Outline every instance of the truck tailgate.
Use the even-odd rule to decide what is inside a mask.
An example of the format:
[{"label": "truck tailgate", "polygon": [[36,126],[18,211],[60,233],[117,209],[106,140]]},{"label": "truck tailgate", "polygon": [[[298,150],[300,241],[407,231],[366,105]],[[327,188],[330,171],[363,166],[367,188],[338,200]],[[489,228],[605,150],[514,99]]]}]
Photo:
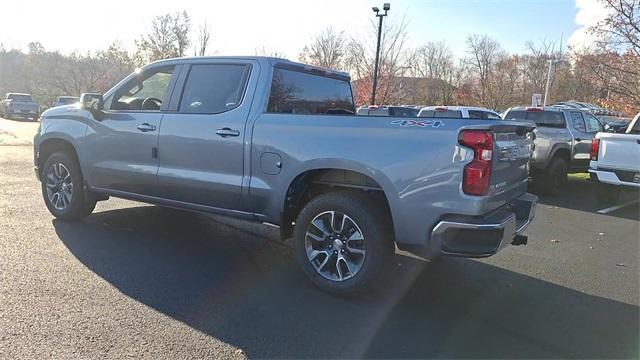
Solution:
[{"label": "truck tailgate", "polygon": [[640,135],[628,134],[602,133],[598,133],[596,138],[600,139],[600,146],[598,158],[598,168],[604,168],[640,171]]},{"label": "truck tailgate", "polygon": [[528,163],[534,150],[533,137],[532,132],[534,128],[527,123],[514,123],[505,121],[491,127],[494,133],[495,140],[493,158],[493,167],[491,177],[491,186],[490,195],[497,195],[518,188],[528,180]]}]

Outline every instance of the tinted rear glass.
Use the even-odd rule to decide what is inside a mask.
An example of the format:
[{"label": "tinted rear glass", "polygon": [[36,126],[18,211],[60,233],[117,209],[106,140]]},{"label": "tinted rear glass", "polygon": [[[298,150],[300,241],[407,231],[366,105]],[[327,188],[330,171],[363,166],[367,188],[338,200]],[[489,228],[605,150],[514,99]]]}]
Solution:
[{"label": "tinted rear glass", "polygon": [[419,110],[417,109],[412,108],[396,107],[389,107],[389,114],[390,116],[399,117],[417,117]]},{"label": "tinted rear glass", "polygon": [[354,114],[355,112],[350,83],[339,79],[285,69],[275,68],[271,88],[267,112],[274,113],[305,114]]},{"label": "tinted rear glass", "polygon": [[9,94],[8,97],[8,99],[17,101],[18,102],[28,102],[32,101],[32,97],[30,95],[16,94]]},{"label": "tinted rear glass", "polygon": [[518,110],[508,111],[504,118],[506,120],[516,119],[514,120],[527,120],[535,122],[536,126],[543,127],[549,127],[564,128],[566,125],[563,113],[558,111],[532,111]]},{"label": "tinted rear glass", "polygon": [[80,100],[76,98],[61,98],[58,100],[58,104],[61,105],[65,105],[74,104],[78,102]]},{"label": "tinted rear glass", "polygon": [[461,111],[457,110],[449,110],[441,111],[429,110],[425,110],[420,113],[420,117],[431,118],[462,118],[462,114]]},{"label": "tinted rear glass", "polygon": [[498,120],[501,118],[496,114],[491,112],[479,110],[469,110],[469,118],[474,119],[493,119]]}]

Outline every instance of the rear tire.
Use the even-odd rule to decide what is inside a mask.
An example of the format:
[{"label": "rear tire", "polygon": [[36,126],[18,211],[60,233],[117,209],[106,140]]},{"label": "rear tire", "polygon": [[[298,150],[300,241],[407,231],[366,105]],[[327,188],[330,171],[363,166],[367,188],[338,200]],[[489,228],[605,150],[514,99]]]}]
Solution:
[{"label": "rear tire", "polygon": [[558,195],[567,181],[568,166],[566,160],[559,158],[555,158],[544,172],[541,177],[541,189],[544,194],[551,195]]},{"label": "rear tire", "polygon": [[43,168],[41,177],[42,181],[41,185],[43,198],[48,209],[54,217],[64,220],[80,220],[93,212],[97,202],[86,194],[84,188],[84,180],[79,165],[74,157],[65,152],[56,152],[49,157],[46,161]]},{"label": "rear tire", "polygon": [[350,295],[358,293],[370,286],[395,249],[392,239],[389,215],[377,204],[358,192],[340,191],[321,194],[306,204],[296,219],[293,236],[296,257],[306,276],[317,286],[323,290],[338,295]]}]

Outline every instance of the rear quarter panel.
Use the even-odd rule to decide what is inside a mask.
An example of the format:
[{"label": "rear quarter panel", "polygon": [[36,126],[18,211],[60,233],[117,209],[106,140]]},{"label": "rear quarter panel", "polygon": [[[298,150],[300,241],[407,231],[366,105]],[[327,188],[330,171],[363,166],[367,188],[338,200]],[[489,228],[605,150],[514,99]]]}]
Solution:
[{"label": "rear quarter panel", "polygon": [[[406,118],[351,116],[342,116],[271,114],[260,114],[254,123],[250,160],[251,164],[250,195],[251,206],[254,211],[265,216],[267,221],[279,224],[288,187],[295,178],[306,171],[327,168],[357,171],[375,180],[383,189],[391,208],[397,241],[408,244],[425,245],[430,231],[440,217],[446,214],[478,215],[505,203],[498,197],[477,197],[464,195],[461,190],[462,168],[473,158],[473,151],[458,145],[458,135],[460,128],[467,125],[482,126],[478,120],[452,119],[440,119],[436,122],[427,120],[423,122],[424,126],[411,125]],[[282,168],[279,174],[267,174],[261,167],[261,157],[266,153],[276,154],[281,158]]]}]

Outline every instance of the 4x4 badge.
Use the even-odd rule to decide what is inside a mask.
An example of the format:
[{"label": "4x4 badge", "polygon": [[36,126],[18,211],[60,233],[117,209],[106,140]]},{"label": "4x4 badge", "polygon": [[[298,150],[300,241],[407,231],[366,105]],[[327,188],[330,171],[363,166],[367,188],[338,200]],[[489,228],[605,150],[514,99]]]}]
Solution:
[{"label": "4x4 badge", "polygon": [[395,120],[391,122],[391,124],[396,125],[398,125],[402,127],[432,127],[437,128],[444,125],[445,124],[441,121],[431,121],[411,120]]}]

